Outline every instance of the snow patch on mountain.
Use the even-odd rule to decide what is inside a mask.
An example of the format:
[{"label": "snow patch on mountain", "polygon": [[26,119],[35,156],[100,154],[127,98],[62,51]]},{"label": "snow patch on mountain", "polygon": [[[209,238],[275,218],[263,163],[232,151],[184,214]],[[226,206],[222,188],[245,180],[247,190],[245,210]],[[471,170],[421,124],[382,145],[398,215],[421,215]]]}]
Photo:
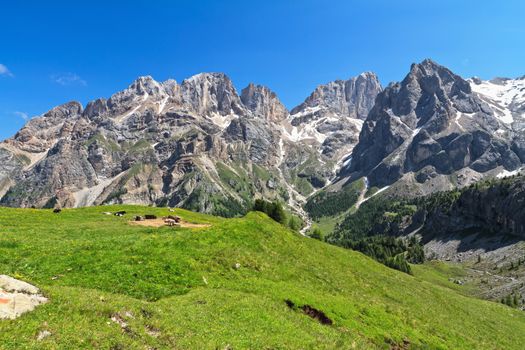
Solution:
[{"label": "snow patch on mountain", "polygon": [[525,117],[525,113],[516,113],[518,108],[525,104],[525,79],[516,79],[498,78],[488,81],[484,81],[474,78],[468,80],[473,91],[483,96],[485,101],[488,102],[493,109],[497,118],[505,124],[510,124],[514,122],[516,114],[522,117]]}]

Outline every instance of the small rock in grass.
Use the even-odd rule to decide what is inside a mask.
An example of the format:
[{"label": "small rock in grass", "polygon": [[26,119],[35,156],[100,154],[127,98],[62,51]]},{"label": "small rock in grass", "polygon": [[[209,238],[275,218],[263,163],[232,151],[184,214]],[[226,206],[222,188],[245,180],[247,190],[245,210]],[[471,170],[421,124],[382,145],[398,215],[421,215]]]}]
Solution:
[{"label": "small rock in grass", "polygon": [[162,334],[161,333],[159,329],[155,327],[150,325],[146,325],[145,330],[147,334],[153,337],[158,337]]},{"label": "small rock in grass", "polygon": [[118,324],[123,329],[128,327],[128,325],[120,315],[119,313],[116,313],[111,316],[111,321]]},{"label": "small rock in grass", "polygon": [[33,311],[38,306],[47,302],[49,300],[40,293],[38,288],[23,281],[18,280],[6,275],[0,275],[0,320],[5,319],[14,319],[27,312]]},{"label": "small rock in grass", "polygon": [[41,341],[48,337],[52,335],[52,333],[47,330],[42,330],[44,331],[40,331],[37,337],[37,340],[40,341]]}]

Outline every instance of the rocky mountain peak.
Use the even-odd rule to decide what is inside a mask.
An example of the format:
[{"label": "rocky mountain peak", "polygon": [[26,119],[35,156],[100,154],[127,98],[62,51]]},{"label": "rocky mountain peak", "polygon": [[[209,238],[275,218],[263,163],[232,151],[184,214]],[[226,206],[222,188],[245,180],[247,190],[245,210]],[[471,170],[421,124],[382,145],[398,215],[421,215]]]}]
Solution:
[{"label": "rocky mountain peak", "polygon": [[334,159],[344,158],[348,156],[355,145],[364,120],[373,106],[376,98],[382,87],[376,75],[370,72],[366,72],[347,80],[337,80],[317,87],[313,93],[301,104],[292,110],[289,120],[292,127],[292,138],[308,139],[321,145],[320,150],[322,154]]},{"label": "rocky mountain peak", "polygon": [[241,101],[249,110],[257,116],[266,118],[271,121],[278,122],[287,118],[288,112],[285,106],[281,102],[275,93],[265,86],[250,84],[241,91]]},{"label": "rocky mountain peak", "polygon": [[83,107],[81,103],[77,101],[71,101],[64,104],[55,107],[45,114],[44,113],[44,117],[53,118],[67,118],[72,116],[76,116],[82,113]]},{"label": "rocky mountain peak", "polygon": [[148,94],[152,95],[160,93],[162,89],[161,85],[150,76],[141,76],[132,83],[129,88],[130,90],[134,90],[140,95]]},{"label": "rocky mountain peak", "polygon": [[26,127],[31,128],[41,128],[44,126],[49,127],[59,125],[69,119],[77,117],[81,115],[83,111],[83,107],[81,103],[76,101],[71,101],[55,107],[50,110],[41,116],[32,119],[27,122]]},{"label": "rocky mountain peak", "polygon": [[389,85],[378,97],[366,120],[353,153],[351,163],[343,170],[343,174],[353,173],[368,177],[371,185],[380,186],[389,185],[403,178],[404,184],[411,183],[412,188],[437,189],[449,189],[453,180],[449,177],[459,174],[464,184],[482,177],[484,173],[500,167],[509,170],[515,169],[520,163],[518,156],[520,146],[513,144],[511,139],[502,137],[509,129],[495,116],[495,112],[478,94],[474,93],[469,82],[428,58],[421,63],[412,65],[409,73],[402,82]]},{"label": "rocky mountain peak", "polygon": [[[403,182],[411,188],[440,189],[464,176],[467,180],[490,171],[512,170],[525,161],[525,142],[513,135],[509,123],[503,122],[511,106],[515,125],[521,112],[522,81],[511,80],[468,82],[430,59],[413,65],[403,81],[392,84],[383,90],[375,73],[366,72],[347,80],[337,80],[320,86],[290,114],[274,92],[261,85],[250,84],[238,94],[231,80],[224,73],[202,73],[185,80],[180,84],[171,79],[161,83],[149,76],[141,77],[109,98],[90,101],[83,112],[81,104],[74,102],[62,105],[31,121],[13,139],[0,144],[3,159],[9,160],[10,170],[1,174],[3,202],[9,205],[45,205],[48,200],[57,200],[64,206],[111,202],[169,203],[173,205],[198,205],[203,210],[210,211],[249,202],[247,193],[276,198],[285,190],[291,194],[290,204],[295,206],[313,191],[332,179],[334,172],[343,167],[342,176],[352,178],[367,176],[370,186],[382,187]],[[244,171],[255,176],[250,186],[246,188],[238,178]],[[503,111],[495,112],[498,105]],[[227,197],[229,202],[220,204]]]},{"label": "rocky mountain peak", "polygon": [[85,109],[83,114],[86,118],[91,119],[97,116],[104,114],[107,110],[108,109],[107,104],[107,100],[102,98],[98,99],[88,102]]},{"label": "rocky mountain peak", "polygon": [[326,108],[335,113],[357,119],[364,120],[375,102],[375,97],[382,89],[381,85],[377,76],[371,72],[365,72],[355,77],[345,80],[337,80],[317,87],[311,95],[300,105],[294,108],[290,113],[295,114],[309,108],[322,107]]},{"label": "rocky mountain peak", "polygon": [[431,94],[443,91],[450,97],[463,94],[463,95],[472,93],[469,83],[460,76],[455,74],[447,68],[437,63],[430,59],[426,59],[418,64],[412,64],[410,72],[405,79],[402,84],[409,85],[414,79],[424,92]]},{"label": "rocky mountain peak", "polygon": [[231,80],[223,73],[201,73],[183,81],[181,85],[182,100],[195,112],[202,115],[213,114],[228,115],[232,114],[245,115],[246,113],[241,101]]}]

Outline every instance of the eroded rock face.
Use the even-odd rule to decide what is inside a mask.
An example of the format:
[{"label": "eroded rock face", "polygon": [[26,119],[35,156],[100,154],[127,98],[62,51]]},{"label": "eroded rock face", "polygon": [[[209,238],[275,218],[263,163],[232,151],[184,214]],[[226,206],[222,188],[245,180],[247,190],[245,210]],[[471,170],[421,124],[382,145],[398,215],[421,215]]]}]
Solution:
[{"label": "eroded rock face", "polygon": [[303,103],[296,107],[291,112],[292,115],[305,110],[308,108],[323,107],[328,111],[333,112],[339,115],[357,119],[365,120],[374,105],[376,96],[382,89],[381,85],[377,76],[371,72],[365,72],[356,77],[351,78],[347,80],[337,80],[324,85],[320,85],[316,89]]},{"label": "eroded rock face", "polygon": [[289,114],[285,106],[281,103],[276,94],[266,87],[259,85],[249,84],[241,93],[241,99],[244,105],[257,116],[262,117],[274,122],[280,122],[287,118]]},{"label": "eroded rock face", "polygon": [[283,200],[293,207],[299,207],[308,195],[331,181],[341,166],[340,183],[366,176],[371,186],[383,187],[391,185],[399,194],[420,195],[466,185],[484,177],[519,168],[525,161],[525,139],[523,135],[525,95],[525,79],[499,79],[488,82],[473,79],[468,81],[430,60],[412,66],[403,82],[391,84],[383,91],[374,73],[365,73],[345,81],[339,80],[320,86],[301,104],[289,113],[272,90],[252,83],[239,94],[228,77],[220,73],[202,73],[178,83],[173,80],[158,82],[150,77],[142,77],[108,99],[98,99],[88,103],[85,109],[77,102],[66,103],[30,121],[13,138],[0,143],[0,204],[25,207],[76,206],[111,203],[168,204],[218,214],[243,211],[255,197]]},{"label": "eroded rock face", "polygon": [[239,95],[230,79],[222,73],[202,73],[178,83],[173,80],[158,82],[149,76],[138,78],[127,88],[106,99],[99,99],[89,102],[84,110],[77,102],[66,103],[30,121],[13,138],[0,143],[0,158],[5,165],[0,171],[0,201],[2,205],[26,207],[79,206],[110,203],[165,204],[225,215],[242,212],[256,196],[285,201],[297,208],[307,195],[334,177],[340,154],[346,154],[355,142],[362,123],[361,118],[375,98],[374,76],[363,75],[343,84],[344,93],[331,93],[307,100],[309,106],[318,103],[316,108],[324,120],[298,118],[290,115],[275,93],[266,87],[251,84]]},{"label": "eroded rock face", "polygon": [[402,82],[390,84],[378,97],[364,124],[359,137],[359,142],[354,149],[352,161],[342,172],[342,176],[367,176],[371,185],[381,187],[395,183],[408,183],[414,194],[423,194],[432,191],[449,189],[456,185],[454,181],[459,173],[468,174],[472,177],[466,183],[478,180],[490,171],[514,170],[521,166],[520,156],[523,152],[520,135],[513,129],[511,124],[502,119],[499,112],[487,102],[487,98],[472,89],[471,84],[454,73],[430,60],[426,60],[421,63],[412,65],[410,72]]},{"label": "eroded rock face", "polygon": [[14,319],[27,312],[33,311],[38,306],[49,301],[40,292],[38,288],[25,282],[13,278],[5,275],[0,275],[0,319]]},{"label": "eroded rock face", "polygon": [[291,110],[291,122],[301,133],[310,135],[320,143],[322,154],[332,159],[341,159],[348,156],[358,141],[358,136],[364,121],[374,105],[376,97],[383,90],[378,78],[374,73],[366,72],[348,80],[339,80],[320,86],[301,104]]}]

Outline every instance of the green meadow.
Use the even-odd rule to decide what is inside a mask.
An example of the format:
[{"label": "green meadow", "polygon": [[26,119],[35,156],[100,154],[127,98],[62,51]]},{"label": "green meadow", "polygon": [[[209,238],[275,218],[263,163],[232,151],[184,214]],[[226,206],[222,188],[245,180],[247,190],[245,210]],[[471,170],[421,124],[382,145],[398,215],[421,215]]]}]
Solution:
[{"label": "green meadow", "polygon": [[[473,298],[440,274],[439,268],[417,267],[413,276],[386,267],[361,254],[304,237],[278,224],[263,214],[252,212],[242,218],[224,219],[177,209],[175,213],[188,222],[211,224],[206,228],[141,227],[129,224],[134,215],[153,214],[161,216],[170,214],[167,209],[135,206],[105,206],[79,209],[67,209],[58,214],[43,210],[0,208],[0,272],[36,285],[51,301],[15,320],[0,320],[0,349],[314,349],[522,349],[525,342],[525,313],[503,305]],[[302,311],[306,305],[326,315],[332,322],[326,325]],[[102,212],[127,210],[125,217],[107,216]],[[44,329],[52,334],[39,342],[36,337]]]}]

